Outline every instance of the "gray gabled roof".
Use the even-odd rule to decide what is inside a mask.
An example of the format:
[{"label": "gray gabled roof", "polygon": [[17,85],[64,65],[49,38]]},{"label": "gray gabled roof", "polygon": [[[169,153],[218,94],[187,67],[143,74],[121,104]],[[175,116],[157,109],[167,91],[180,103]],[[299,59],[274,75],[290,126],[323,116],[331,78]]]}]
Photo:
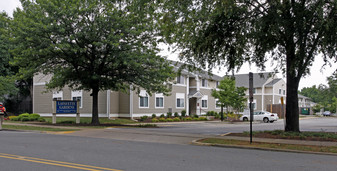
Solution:
[{"label": "gray gabled roof", "polygon": [[[253,73],[253,86],[254,88],[261,87],[268,81],[268,79],[273,77],[273,73],[271,72],[267,72],[263,73]],[[249,86],[249,74],[237,74],[239,75],[234,75],[236,83],[236,87],[244,87],[248,88]]]},{"label": "gray gabled roof", "polygon": [[306,99],[310,99],[311,101],[311,98],[304,96],[300,94],[298,94],[298,98]]},{"label": "gray gabled roof", "polygon": [[[202,70],[194,70],[196,71],[191,71],[196,75],[198,75],[202,78],[218,81],[224,80],[223,79],[223,77],[213,74],[210,73],[206,71]],[[171,60],[167,60],[173,65],[174,65],[174,71],[178,71],[180,67],[182,67],[184,64],[180,62]],[[195,76],[186,70],[188,69],[182,69],[181,72],[182,74],[192,76],[192,77]]]},{"label": "gray gabled roof", "polygon": [[268,87],[271,87],[275,84],[281,80],[283,80],[281,78],[277,78],[272,80],[264,86]]}]

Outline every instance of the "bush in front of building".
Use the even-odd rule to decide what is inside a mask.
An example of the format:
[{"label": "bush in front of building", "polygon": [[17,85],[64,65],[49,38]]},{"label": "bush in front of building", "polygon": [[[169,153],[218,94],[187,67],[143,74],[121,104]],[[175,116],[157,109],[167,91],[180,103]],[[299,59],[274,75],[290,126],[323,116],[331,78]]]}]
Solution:
[{"label": "bush in front of building", "polygon": [[19,116],[11,117],[10,118],[11,121],[24,121],[22,122],[27,121],[39,121],[40,117],[40,115],[38,114],[34,114],[25,113],[21,114]]},{"label": "bush in front of building", "polygon": [[172,112],[167,112],[167,118],[173,117],[172,116]]},{"label": "bush in front of building", "polygon": [[177,122],[181,121],[179,117],[177,117],[173,118],[174,123],[175,122]]},{"label": "bush in front of building", "polygon": [[140,121],[146,121],[148,118],[148,116],[144,115],[146,116],[141,116],[140,119]]},{"label": "bush in front of building", "polygon": [[173,119],[172,118],[168,118],[167,117],[166,122],[173,122]]},{"label": "bush in front of building", "polygon": [[178,112],[175,112],[174,115],[174,117],[179,117],[179,116]]},{"label": "bush in front of building", "polygon": [[153,122],[159,122],[159,120],[155,118],[154,118],[150,121]]},{"label": "bush in front of building", "polygon": [[185,118],[183,119],[187,121],[192,121],[193,119],[191,117],[187,117]]},{"label": "bush in front of building", "polygon": [[181,116],[184,117],[186,116],[186,110],[182,110],[181,112]]},{"label": "bush in front of building", "polygon": [[165,116],[166,115],[162,114],[161,113],[160,118],[165,118]]},{"label": "bush in front of building", "polygon": [[156,118],[157,117],[156,114],[152,114],[152,118]]},{"label": "bush in front of building", "polygon": [[166,122],[166,119],[162,117],[160,119],[159,117],[159,122]]}]

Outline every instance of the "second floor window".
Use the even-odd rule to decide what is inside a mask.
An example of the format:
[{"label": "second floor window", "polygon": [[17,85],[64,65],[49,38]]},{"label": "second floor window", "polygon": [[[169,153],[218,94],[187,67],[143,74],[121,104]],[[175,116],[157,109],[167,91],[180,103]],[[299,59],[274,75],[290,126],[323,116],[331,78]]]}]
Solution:
[{"label": "second floor window", "polygon": [[178,76],[177,79],[177,84],[186,84],[184,83],[185,77],[184,76]]},{"label": "second floor window", "polygon": [[202,87],[207,87],[207,80],[206,79],[202,79]]}]

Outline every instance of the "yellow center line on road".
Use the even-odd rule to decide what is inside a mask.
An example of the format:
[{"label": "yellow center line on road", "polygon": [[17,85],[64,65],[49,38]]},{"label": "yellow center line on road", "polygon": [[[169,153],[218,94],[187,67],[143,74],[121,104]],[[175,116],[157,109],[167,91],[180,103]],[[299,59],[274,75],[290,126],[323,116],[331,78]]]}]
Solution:
[{"label": "yellow center line on road", "polygon": [[19,160],[32,162],[36,163],[40,163],[50,165],[60,166],[65,167],[78,169],[82,170],[97,171],[107,170],[112,171],[123,171],[121,170],[113,169],[101,167],[99,167],[87,165],[73,163],[65,162],[50,160],[37,158],[24,156],[14,155],[10,154],[0,153],[0,158],[5,158]]}]

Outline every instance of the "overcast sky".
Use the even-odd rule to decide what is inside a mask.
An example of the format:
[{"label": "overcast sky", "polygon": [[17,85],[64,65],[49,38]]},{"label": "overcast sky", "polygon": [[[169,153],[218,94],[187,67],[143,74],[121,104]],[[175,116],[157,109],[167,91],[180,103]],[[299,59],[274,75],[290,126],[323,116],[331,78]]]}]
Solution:
[{"label": "overcast sky", "polygon": [[[310,68],[311,74],[301,79],[300,83],[299,88],[300,89],[304,87],[311,87],[312,85],[327,84],[326,77],[330,76],[337,68],[337,64],[332,62],[331,61],[332,66],[325,66],[323,70],[321,72],[321,69],[324,63],[322,57],[320,56],[316,56],[313,66]],[[19,0],[0,0],[0,11],[5,11],[11,16],[14,9],[21,6]],[[260,70],[253,65],[254,66],[248,67],[250,66],[246,63],[238,73],[240,74],[244,74],[250,72],[259,72]],[[177,60],[177,54],[169,53],[165,47],[163,47],[163,51],[159,54],[167,56],[169,59],[173,60]],[[269,61],[266,65],[267,67],[266,71],[273,71],[273,67],[271,66]],[[224,70],[213,73],[218,75],[222,76],[224,75],[226,70],[224,68]],[[277,76],[282,77],[282,74]],[[285,81],[287,80],[284,77]]]}]

